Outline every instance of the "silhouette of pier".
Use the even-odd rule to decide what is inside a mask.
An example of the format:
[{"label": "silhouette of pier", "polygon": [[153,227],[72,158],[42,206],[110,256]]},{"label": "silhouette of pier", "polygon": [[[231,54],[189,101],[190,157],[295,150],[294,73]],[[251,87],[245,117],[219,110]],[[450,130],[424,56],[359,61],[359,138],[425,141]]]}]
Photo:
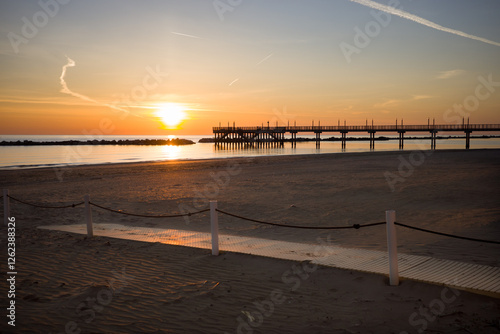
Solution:
[{"label": "silhouette of pier", "polygon": [[436,124],[429,120],[427,125],[406,125],[397,123],[393,125],[373,125],[373,120],[371,125],[347,125],[327,126],[315,125],[307,126],[268,126],[242,127],[231,126],[225,127],[213,127],[214,141],[216,146],[222,147],[229,146],[240,148],[251,147],[283,147],[284,142],[291,142],[293,147],[296,145],[298,133],[314,133],[317,147],[319,147],[322,133],[339,133],[342,149],[346,149],[347,133],[352,132],[358,133],[363,132],[369,134],[370,149],[374,149],[376,139],[375,135],[377,132],[392,133],[398,133],[399,149],[404,149],[405,133],[410,132],[414,133],[421,132],[425,132],[430,134],[431,144],[431,149],[435,151],[436,147],[437,134],[440,132],[465,132],[465,148],[470,149],[471,132],[495,132],[500,131],[500,124],[470,124],[464,120],[463,124]]}]

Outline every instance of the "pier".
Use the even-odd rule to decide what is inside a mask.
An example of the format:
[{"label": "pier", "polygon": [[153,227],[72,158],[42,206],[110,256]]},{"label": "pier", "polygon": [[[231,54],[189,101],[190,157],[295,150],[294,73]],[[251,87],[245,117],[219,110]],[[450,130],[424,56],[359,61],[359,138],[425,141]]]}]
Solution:
[{"label": "pier", "polygon": [[437,134],[440,132],[461,132],[465,133],[465,148],[470,149],[471,132],[496,132],[500,131],[500,124],[470,124],[464,120],[463,124],[436,124],[429,121],[427,125],[406,125],[397,123],[393,125],[373,125],[373,120],[371,125],[347,125],[327,126],[315,125],[307,126],[268,126],[242,127],[231,126],[225,127],[213,127],[214,141],[216,146],[223,147],[227,146],[240,148],[251,147],[283,147],[284,142],[292,142],[292,147],[296,145],[298,133],[315,133],[316,146],[319,147],[322,133],[340,133],[341,148],[346,149],[347,134],[350,132],[369,134],[370,149],[374,149],[376,139],[375,135],[377,132],[392,133],[398,133],[399,149],[404,149],[405,133],[410,132],[415,133],[422,132],[430,134],[431,143],[430,148],[435,151],[436,147]]}]

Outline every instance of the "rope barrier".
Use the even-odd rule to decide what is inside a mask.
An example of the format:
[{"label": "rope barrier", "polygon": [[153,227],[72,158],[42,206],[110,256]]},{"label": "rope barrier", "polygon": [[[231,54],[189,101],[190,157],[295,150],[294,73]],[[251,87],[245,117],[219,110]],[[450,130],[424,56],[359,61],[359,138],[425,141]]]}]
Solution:
[{"label": "rope barrier", "polygon": [[308,226],[290,225],[277,223],[267,222],[262,221],[254,219],[248,218],[233,214],[217,209],[215,210],[218,212],[230,216],[244,220],[267,225],[292,228],[307,229],[326,229],[330,230],[341,229],[348,229],[352,228],[357,229],[363,227],[375,226],[385,224],[387,223],[385,222],[374,223],[361,225],[359,224],[355,224],[351,226],[328,226],[324,227],[318,226]]},{"label": "rope barrier", "polygon": [[105,210],[116,213],[133,216],[139,217],[152,218],[170,218],[181,217],[190,216],[198,214],[205,212],[210,211],[210,209],[206,209],[194,212],[182,214],[168,215],[149,215],[137,214],[125,212],[121,210],[115,210],[110,208],[104,207],[92,202],[89,202],[89,204],[99,208]]},{"label": "rope barrier", "polygon": [[[354,224],[350,226],[310,226],[292,225],[268,222],[245,217],[227,212],[219,209],[215,209],[219,213],[251,222],[273,226],[302,229],[318,229],[329,230],[356,229],[386,224],[386,222],[381,222],[365,224]],[[116,213],[132,216],[148,218],[170,218],[190,216],[210,211],[210,209],[206,209],[194,212],[189,212],[184,214],[164,215],[147,215],[131,213],[105,207],[89,201],[89,204],[101,209]],[[396,222],[393,224],[406,228],[428,233],[464,240],[487,243],[494,244],[500,244],[500,241],[486,240],[454,235],[430,230],[412,226]],[[85,202],[81,202],[60,206],[52,206],[42,205],[26,202],[8,195],[7,196],[11,199],[23,204],[39,208],[49,208],[54,209],[73,208],[81,205]],[[2,199],[3,195],[0,198]]]},{"label": "rope barrier", "polygon": [[60,209],[74,207],[84,204],[84,202],[81,202],[68,205],[60,206],[48,206],[30,203],[20,200],[9,195],[8,196],[9,198],[20,203],[31,206],[41,208],[45,208]]},{"label": "rope barrier", "polygon": [[450,237],[460,239],[471,241],[481,242],[485,243],[500,244],[500,242],[499,241],[485,240],[473,238],[454,235],[440,232],[433,231],[421,228],[411,226],[396,222],[393,224],[400,226],[429,233],[434,234]]}]

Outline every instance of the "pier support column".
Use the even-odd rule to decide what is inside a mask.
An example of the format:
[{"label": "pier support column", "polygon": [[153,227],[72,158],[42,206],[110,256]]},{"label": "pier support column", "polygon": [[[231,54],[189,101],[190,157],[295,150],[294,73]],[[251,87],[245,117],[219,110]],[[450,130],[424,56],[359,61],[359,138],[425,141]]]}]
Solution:
[{"label": "pier support column", "polygon": [[397,132],[399,133],[399,148],[401,151],[404,147],[404,133],[406,132],[402,131]]},{"label": "pier support column", "polygon": [[435,150],[436,148],[436,143],[437,131],[434,130],[430,132],[431,134],[431,150]]},{"label": "pier support column", "polygon": [[369,131],[370,139],[370,150],[374,150],[375,148],[375,133],[377,132],[373,131]]},{"label": "pier support column", "polygon": [[316,148],[319,149],[320,147],[320,140],[321,142],[320,136],[321,132],[315,132],[316,136]]},{"label": "pier support column", "polygon": [[345,150],[346,148],[346,136],[347,132],[346,131],[342,131],[341,134],[341,146],[342,150]]},{"label": "pier support column", "polygon": [[464,148],[469,149],[470,149],[470,137],[471,131],[465,131],[466,137],[466,147]]}]

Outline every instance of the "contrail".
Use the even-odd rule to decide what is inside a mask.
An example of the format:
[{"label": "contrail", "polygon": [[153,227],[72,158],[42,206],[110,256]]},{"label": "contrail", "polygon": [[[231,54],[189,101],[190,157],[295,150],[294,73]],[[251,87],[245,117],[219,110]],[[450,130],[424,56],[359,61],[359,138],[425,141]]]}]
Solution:
[{"label": "contrail", "polygon": [[233,80],[229,85],[230,86],[231,86],[239,80],[239,78],[237,78]]},{"label": "contrail", "polygon": [[439,79],[446,79],[454,77],[459,75],[465,72],[464,70],[458,69],[454,69],[456,70],[443,71],[439,72],[439,74],[434,78]]},{"label": "contrail", "polygon": [[[272,53],[268,55],[261,60],[257,63],[256,62],[255,67],[259,66],[260,64],[264,62],[272,56],[273,56],[273,53]],[[239,78],[234,79],[231,83],[230,81],[229,86],[231,86],[238,81],[239,81]]]},{"label": "contrail", "polygon": [[68,67],[73,67],[76,65],[75,61],[70,58],[66,56],[68,61],[68,63],[62,67],[62,72],[60,78],[60,82],[62,87],[61,92],[67,94],[71,95],[78,98],[91,102],[95,103],[100,104],[100,103],[84,95],[77,93],[74,92],[69,89],[66,82],[65,83],[65,78],[66,72]]},{"label": "contrail", "polygon": [[110,108],[128,113],[132,113],[125,109],[119,107],[115,105],[102,103],[84,95],[74,92],[69,89],[65,80],[66,73],[68,67],[75,67],[76,65],[75,61],[70,58],[66,56],[68,63],[62,67],[62,72],[60,78],[60,83],[62,87],[60,91],[61,92],[78,98],[87,101],[94,103],[98,105],[105,106]]},{"label": "contrail", "polygon": [[257,63],[255,66],[258,66],[259,65],[268,59],[272,56],[273,56],[273,53],[270,54]]},{"label": "contrail", "polygon": [[171,33],[176,35],[188,37],[198,39],[202,39],[202,38],[197,36],[181,33],[177,32],[173,32],[173,30]]},{"label": "contrail", "polygon": [[460,36],[479,41],[496,46],[500,46],[500,43],[493,41],[457,30],[441,26],[435,23],[420,17],[399,9],[386,5],[382,4],[369,0],[348,0],[374,9],[375,9],[391,14],[395,15],[438,30]]}]

